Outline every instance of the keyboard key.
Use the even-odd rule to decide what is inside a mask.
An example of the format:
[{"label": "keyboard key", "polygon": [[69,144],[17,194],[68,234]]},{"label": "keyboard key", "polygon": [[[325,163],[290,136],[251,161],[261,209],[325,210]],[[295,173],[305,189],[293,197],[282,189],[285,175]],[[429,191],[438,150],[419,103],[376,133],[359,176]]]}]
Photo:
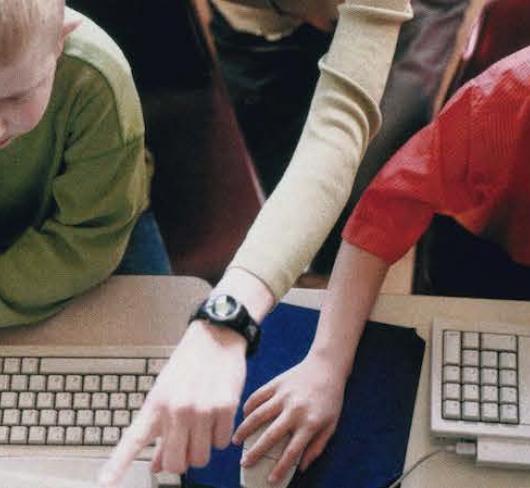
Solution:
[{"label": "keyboard key", "polygon": [[44,427],[40,426],[33,426],[29,428],[29,432],[28,443],[34,445],[40,445],[45,443],[46,437],[46,430]]},{"label": "keyboard key", "polygon": [[0,444],[7,444],[9,440],[9,434],[10,428],[6,426],[0,426]]},{"label": "keyboard key", "polygon": [[500,407],[500,421],[504,423],[509,423],[518,424],[518,409],[516,405],[510,404],[502,404]]},{"label": "keyboard key", "polygon": [[2,421],[3,425],[11,426],[15,426],[20,424],[20,410],[16,409],[6,409],[5,411],[4,409]]},{"label": "keyboard key", "polygon": [[91,404],[91,408],[95,410],[98,409],[107,409],[108,407],[108,394],[106,393],[96,393],[92,394]]},{"label": "keyboard key", "polygon": [[1,375],[0,376],[0,391],[4,391],[9,390],[10,376],[8,375],[3,374]]},{"label": "keyboard key", "polygon": [[516,354],[514,353],[501,352],[499,355],[499,367],[503,369],[516,369],[517,365]]},{"label": "keyboard key", "polygon": [[479,369],[474,367],[466,367],[462,368],[462,382],[466,384],[478,384],[479,382]]},{"label": "keyboard key", "polygon": [[517,389],[512,387],[501,387],[500,390],[500,402],[503,403],[517,403]]},{"label": "keyboard key", "polygon": [[488,422],[496,422],[499,420],[498,403],[481,403],[481,420]]},{"label": "keyboard key", "polygon": [[463,384],[462,395],[462,399],[465,401],[479,401],[480,398],[479,389],[478,385],[472,384],[465,384],[464,386]]},{"label": "keyboard key", "polygon": [[37,394],[37,408],[42,409],[50,409],[54,407],[54,395],[53,393],[45,392],[41,392]]},{"label": "keyboard key", "polygon": [[480,370],[481,384],[484,385],[497,385],[498,381],[498,373],[497,369],[489,368],[483,368]]},{"label": "keyboard key", "polygon": [[[140,376],[138,379],[138,391],[141,392],[149,392],[152,387],[154,384],[154,376],[150,376],[144,375],[145,376]],[[445,368],[456,368],[458,371],[458,379],[456,380],[448,379],[444,381],[459,381],[459,376],[460,376],[458,367],[447,366],[443,368],[445,372]]]},{"label": "keyboard key", "polygon": [[472,350],[464,349],[462,355],[462,364],[465,366],[479,366],[479,352],[476,350]]},{"label": "keyboard key", "polygon": [[119,409],[125,409],[126,407],[126,394],[124,393],[112,393],[110,396],[110,409],[114,410]]},{"label": "keyboard key", "polygon": [[75,411],[70,409],[66,410],[61,410],[59,411],[58,420],[58,425],[63,426],[74,426],[75,424]]},{"label": "keyboard key", "polygon": [[55,373],[58,374],[85,374],[89,375],[94,374],[144,374],[146,369],[146,360],[141,358],[137,359],[123,358],[42,358],[40,369],[42,373],[49,374]]},{"label": "keyboard key", "polygon": [[131,375],[125,375],[120,378],[120,388],[119,388],[121,392],[132,392],[136,391],[136,377]]},{"label": "keyboard key", "polygon": [[157,375],[159,374],[167,362],[167,359],[160,359],[156,358],[158,359],[149,359],[147,362],[147,372],[148,374]]},{"label": "keyboard key", "polygon": [[112,422],[112,412],[109,410],[96,410],[95,415],[95,425],[104,427],[107,426],[111,426]]},{"label": "keyboard key", "polygon": [[90,407],[90,394],[88,393],[74,393],[74,397],[73,406],[74,409],[89,409]]},{"label": "keyboard key", "polygon": [[142,393],[129,393],[128,398],[128,407],[127,407],[129,410],[140,409],[143,404],[144,400],[144,394]]},{"label": "keyboard key", "polygon": [[445,383],[443,386],[443,399],[446,400],[460,400],[460,385],[455,383]]},{"label": "keyboard key", "polygon": [[461,415],[461,406],[459,401],[449,400],[445,400],[443,403],[443,410],[442,414],[443,418],[448,419],[460,419]]},{"label": "keyboard key", "polygon": [[18,394],[14,392],[2,392],[0,395],[0,408],[4,409],[9,408],[15,408],[17,407],[18,399]]},{"label": "keyboard key", "polygon": [[127,410],[115,410],[113,416],[113,423],[112,421],[113,426],[120,427],[125,427],[129,425],[130,423],[130,412]]},{"label": "keyboard key", "polygon": [[498,366],[497,356],[497,352],[493,351],[481,351],[481,367],[492,368],[497,368]]},{"label": "keyboard key", "polygon": [[93,421],[94,413],[92,410],[79,410],[77,413],[76,425],[81,426],[89,426],[93,425]]},{"label": "keyboard key", "polygon": [[69,392],[81,392],[82,390],[82,376],[78,375],[67,375],[66,377],[66,381],[65,390]]},{"label": "keyboard key", "polygon": [[23,410],[22,413],[22,420],[21,422],[22,426],[33,426],[38,424],[38,411],[34,410]]},{"label": "keyboard key", "polygon": [[462,337],[462,347],[465,349],[478,349],[479,347],[479,333],[475,332],[463,332]]},{"label": "keyboard key", "polygon": [[498,388],[495,386],[491,386],[483,385],[485,386],[481,386],[481,401],[484,402],[498,402]]},{"label": "keyboard key", "polygon": [[99,427],[87,427],[84,432],[84,443],[88,445],[99,445],[101,442],[101,428]]},{"label": "keyboard key", "polygon": [[464,401],[462,404],[462,418],[465,420],[469,420],[473,421],[480,420],[480,403],[473,401]]},{"label": "keyboard key", "polygon": [[60,392],[62,393],[57,393],[55,399],[55,408],[58,409],[68,409],[72,408],[72,394],[68,392]]},{"label": "keyboard key", "polygon": [[36,374],[38,371],[38,362],[39,362],[38,358],[32,358],[22,358],[21,372],[25,374]]},{"label": "keyboard key", "polygon": [[64,391],[64,376],[60,375],[51,375],[49,376],[48,377],[47,386],[47,390],[53,392],[60,392]]},{"label": "keyboard key", "polygon": [[507,370],[502,369],[504,370],[500,370],[500,386],[516,387],[517,385],[517,375],[515,370]]},{"label": "keyboard key", "polygon": [[23,391],[27,390],[28,386],[28,376],[26,375],[13,375],[11,378],[11,390],[14,391]]},{"label": "keyboard key", "polygon": [[107,392],[113,392],[118,390],[119,382],[119,377],[116,375],[104,375],[102,379],[102,391]]},{"label": "keyboard key", "polygon": [[444,330],[443,363],[445,364],[460,365],[460,360],[461,335],[459,331],[449,330]]},{"label": "keyboard key", "polygon": [[12,444],[27,444],[28,428],[24,426],[12,426],[10,432],[10,438],[9,442]]},{"label": "keyboard key", "polygon": [[84,377],[83,388],[84,392],[98,392],[100,389],[100,377],[95,375],[88,375]]},{"label": "keyboard key", "polygon": [[46,390],[46,377],[43,375],[30,375],[29,378],[29,390],[37,392]]},{"label": "keyboard key", "polygon": [[55,426],[49,428],[47,434],[47,443],[53,445],[60,445],[64,444],[65,429],[61,426]]},{"label": "keyboard key", "polygon": [[66,430],[65,440],[65,444],[72,445],[80,445],[82,444],[83,436],[83,429],[80,427],[67,427]]},{"label": "keyboard key", "polygon": [[45,409],[40,411],[40,419],[39,424],[45,426],[52,426],[56,425],[57,421],[57,411],[55,410],[49,409]]},{"label": "keyboard key", "polygon": [[19,394],[18,403],[18,407],[24,409],[31,409],[35,408],[36,402],[36,394],[32,392],[24,392]]},{"label": "keyboard key", "polygon": [[21,359],[19,358],[4,358],[4,362],[3,373],[12,374],[16,374],[20,373],[21,363]]},{"label": "keyboard key", "polygon": [[481,333],[481,349],[485,350],[504,351],[515,352],[517,349],[517,337],[513,335],[493,334],[485,333]]},{"label": "keyboard key", "polygon": [[120,429],[116,427],[105,427],[103,430],[103,436],[102,443],[106,445],[114,445],[119,441],[120,437]]}]

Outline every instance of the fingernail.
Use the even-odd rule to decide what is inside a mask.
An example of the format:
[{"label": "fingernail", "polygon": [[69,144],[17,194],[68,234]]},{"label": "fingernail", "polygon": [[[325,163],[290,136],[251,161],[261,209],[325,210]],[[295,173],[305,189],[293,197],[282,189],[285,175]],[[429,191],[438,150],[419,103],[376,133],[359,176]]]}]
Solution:
[{"label": "fingernail", "polygon": [[248,456],[245,454],[242,455],[240,462],[241,466],[246,467],[248,464]]},{"label": "fingernail", "polygon": [[232,439],[232,443],[236,445],[239,445],[240,444],[240,440],[239,437],[238,437],[234,435]]}]

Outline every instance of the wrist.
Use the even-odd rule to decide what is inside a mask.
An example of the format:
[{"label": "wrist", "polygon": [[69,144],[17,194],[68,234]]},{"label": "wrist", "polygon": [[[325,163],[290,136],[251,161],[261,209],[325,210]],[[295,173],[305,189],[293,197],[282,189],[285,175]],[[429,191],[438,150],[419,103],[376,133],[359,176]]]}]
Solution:
[{"label": "wrist", "polygon": [[202,338],[206,340],[214,342],[225,349],[229,349],[244,356],[246,354],[247,346],[247,342],[245,338],[235,331],[227,327],[211,324],[206,320],[197,319],[190,323],[186,332],[185,338]]},{"label": "wrist", "polygon": [[225,294],[232,296],[244,305],[252,318],[259,324],[274,305],[275,300],[274,296],[266,284],[254,275],[244,269],[238,268],[231,268],[226,273],[211,293],[210,296]]},{"label": "wrist", "polygon": [[353,364],[354,354],[342,353],[331,348],[320,347],[313,345],[306,356],[307,361],[318,362],[321,367],[325,368],[333,374],[336,381],[346,382],[351,373]]}]

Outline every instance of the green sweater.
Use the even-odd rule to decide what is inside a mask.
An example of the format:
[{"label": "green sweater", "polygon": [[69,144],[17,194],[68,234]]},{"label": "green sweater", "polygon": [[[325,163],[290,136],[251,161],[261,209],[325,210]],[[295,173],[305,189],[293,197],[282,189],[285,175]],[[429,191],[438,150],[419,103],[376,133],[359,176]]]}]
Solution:
[{"label": "green sweater", "polygon": [[[52,96],[44,117],[36,128],[0,152],[0,327],[34,322],[56,313],[73,297],[82,293],[107,278],[119,264],[137,218],[148,204],[149,171],[144,159],[144,127],[140,104],[128,64],[120,50],[104,32],[85,17],[80,27],[70,35],[58,63]],[[78,15],[69,10],[68,15]]]}]

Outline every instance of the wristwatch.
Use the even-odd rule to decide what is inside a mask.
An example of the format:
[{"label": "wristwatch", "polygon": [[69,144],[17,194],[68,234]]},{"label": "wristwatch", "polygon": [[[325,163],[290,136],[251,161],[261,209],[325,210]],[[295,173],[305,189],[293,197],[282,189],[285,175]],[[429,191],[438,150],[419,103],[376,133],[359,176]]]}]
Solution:
[{"label": "wristwatch", "polygon": [[230,295],[219,295],[214,297],[209,298],[202,303],[194,313],[190,316],[189,323],[195,320],[200,319],[207,320],[210,324],[227,327],[235,331],[244,337],[247,342],[247,356],[253,354],[256,350],[258,346],[260,338],[260,328],[248,312],[244,305]]}]

